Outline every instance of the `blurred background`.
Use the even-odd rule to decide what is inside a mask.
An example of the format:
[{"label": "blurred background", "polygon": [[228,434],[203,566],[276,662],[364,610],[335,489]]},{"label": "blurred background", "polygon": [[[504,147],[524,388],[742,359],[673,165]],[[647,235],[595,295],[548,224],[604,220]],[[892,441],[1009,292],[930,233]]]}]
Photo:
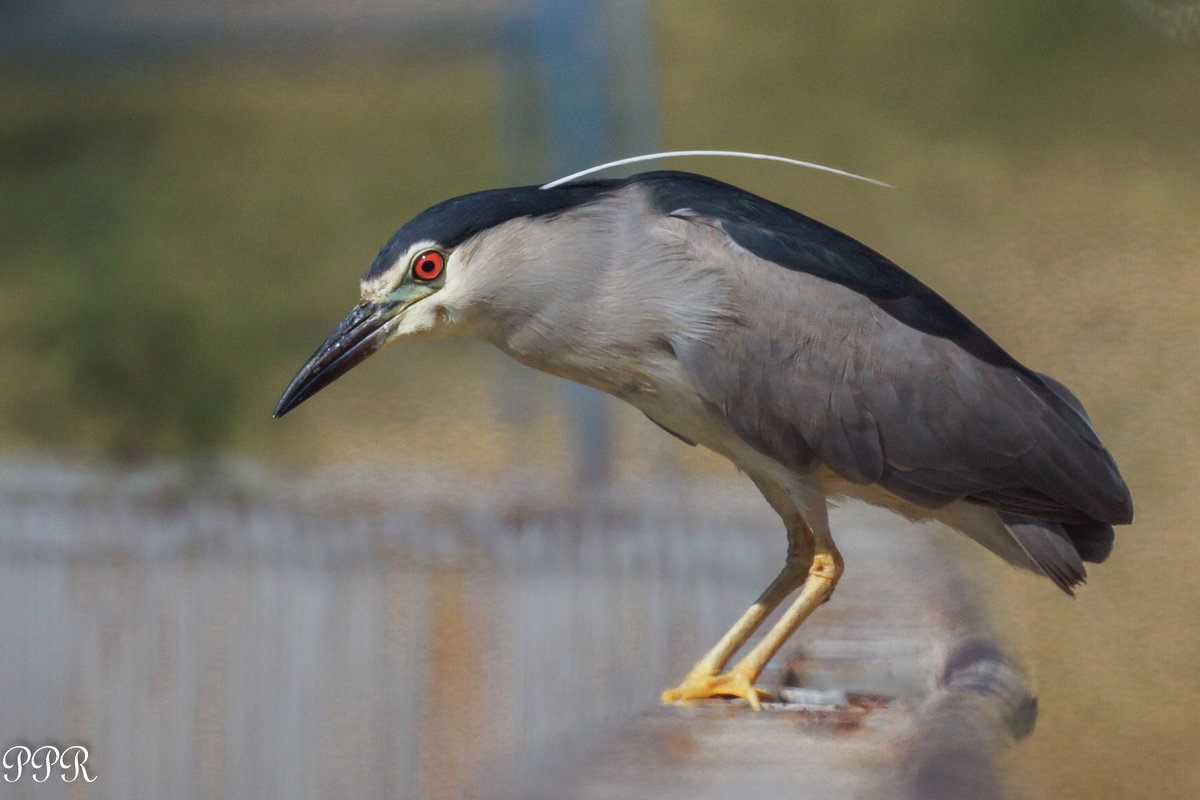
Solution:
[{"label": "blurred background", "polygon": [[[357,280],[380,246],[406,219],[440,199],[507,183],[539,183],[603,160],[651,150],[724,147],[807,159],[888,181],[898,192],[775,164],[723,160],[672,163],[740,185],[847,231],[931,284],[1027,365],[1060,378],[1081,397],[1132,488],[1138,518],[1074,600],[970,547],[961,552],[1033,675],[1043,709],[1035,735],[1018,749],[1013,768],[1029,798],[1197,797],[1200,787],[1194,708],[1200,697],[1199,580],[1200,356],[1200,4],[1170,0],[995,0],[991,3],[569,0],[273,0],[263,3],[113,0],[3,0],[0,9],[0,643],[0,743],[86,740],[113,780],[95,796],[236,796],[244,764],[273,763],[263,795],[307,796],[315,784],[351,796],[449,797],[481,762],[559,734],[523,691],[494,695],[502,716],[477,718],[454,702],[501,670],[537,687],[567,665],[513,666],[524,634],[488,650],[487,593],[515,614],[544,605],[515,579],[538,564],[559,575],[554,537],[585,543],[578,497],[617,497],[627,556],[607,556],[593,595],[575,595],[558,623],[604,651],[634,617],[646,626],[640,668],[624,706],[580,711],[595,720],[645,707],[772,574],[783,537],[750,484],[723,461],[666,437],[636,412],[513,365],[483,345],[452,342],[389,349],[280,422],[269,412],[297,368],[357,300]],[[304,771],[313,742],[263,734],[267,717],[293,732],[323,714],[342,721],[327,748],[345,763],[406,761],[414,771],[349,787]],[[542,531],[527,550],[488,551],[496,529]],[[465,719],[500,743],[489,752],[453,737]],[[614,601],[630,618],[582,623],[586,609]],[[704,615],[669,589],[692,586],[704,575]],[[707,556],[682,555],[694,531],[712,531]],[[133,759],[160,764],[152,787],[140,786]],[[435,728],[423,738],[397,724],[407,713]],[[635,581],[622,558],[666,570]],[[758,544],[728,547],[730,524]]]}]

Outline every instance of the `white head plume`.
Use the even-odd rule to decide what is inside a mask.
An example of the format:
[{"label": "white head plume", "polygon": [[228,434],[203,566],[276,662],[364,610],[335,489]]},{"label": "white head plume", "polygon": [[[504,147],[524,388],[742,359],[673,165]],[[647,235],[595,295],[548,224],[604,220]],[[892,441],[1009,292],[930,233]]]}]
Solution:
[{"label": "white head plume", "polygon": [[639,155],[621,159],[588,168],[542,185],[540,189],[551,189],[597,172],[616,167],[648,160],[683,157],[733,157],[782,162],[822,171],[870,183],[887,188],[895,188],[889,184],[877,180],[823,165],[774,155],[734,151],[714,150],[683,150]]}]

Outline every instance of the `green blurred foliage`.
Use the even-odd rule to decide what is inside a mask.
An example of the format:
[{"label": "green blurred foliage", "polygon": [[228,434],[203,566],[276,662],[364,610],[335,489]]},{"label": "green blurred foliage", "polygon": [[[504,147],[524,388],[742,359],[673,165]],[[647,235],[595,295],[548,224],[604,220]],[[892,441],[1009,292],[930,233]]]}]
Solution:
[{"label": "green blurred foliage", "polygon": [[17,398],[16,415],[27,433],[55,444],[84,442],[120,458],[135,458],[155,452],[205,451],[226,443],[230,417],[236,407],[233,381],[213,347],[218,339],[202,308],[181,292],[173,263],[148,252],[138,232],[146,212],[147,159],[162,135],[162,120],[147,110],[103,108],[80,113],[57,109],[7,130],[1,149],[11,157],[4,167],[16,197],[0,231],[8,246],[10,277],[25,300],[19,304],[10,338],[26,356],[29,392]]},{"label": "green blurred foliage", "polygon": [[[478,93],[455,87],[484,84],[468,65],[432,76],[380,77],[365,68],[327,71],[314,65],[213,62],[121,65],[83,75],[65,67],[44,77],[10,69],[0,91],[0,244],[6,298],[0,322],[11,380],[0,394],[9,442],[106,454],[125,460],[194,453],[206,456],[231,447],[252,445],[245,419],[266,419],[281,378],[265,382],[263,368],[297,360],[294,342],[314,339],[313,322],[328,326],[354,301],[355,279],[391,230],[433,197],[475,185],[461,177],[489,166],[478,156],[484,134],[462,135],[461,125],[481,132],[488,117]],[[451,135],[459,144],[439,158],[426,155]],[[435,82],[444,90],[432,105],[422,94]],[[420,170],[409,161],[410,146],[422,151]]]},{"label": "green blurred foliage", "polygon": [[[15,379],[0,388],[0,435],[13,446],[60,448],[132,458],[273,447],[263,421],[282,383],[354,299],[354,279],[388,235],[410,215],[438,199],[486,186],[513,170],[496,154],[501,97],[486,53],[450,57],[429,45],[398,51],[329,47],[304,60],[293,53],[252,59],[215,50],[185,57],[95,65],[85,61],[7,63],[0,86],[0,267],[6,293],[0,301],[0,352]],[[1095,158],[1169,161],[1183,167],[1196,157],[1194,85],[1196,51],[1157,39],[1126,7],[1076,0],[1049,5],[1023,0],[954,8],[932,2],[827,4],[758,0],[732,9],[727,3],[666,0],[658,8],[666,146],[725,146],[813,158],[931,192],[914,198],[921,240],[914,244],[913,221],[851,183],[824,182],[818,203],[795,193],[813,179],[794,172],[714,165],[713,172],[734,180],[753,175],[757,190],[840,224],[915,269],[932,263],[935,284],[959,303],[974,282],[961,272],[937,273],[937,263],[966,232],[975,236],[1000,192],[993,187],[967,197],[956,181],[987,180],[1058,162],[1077,149]]]}]

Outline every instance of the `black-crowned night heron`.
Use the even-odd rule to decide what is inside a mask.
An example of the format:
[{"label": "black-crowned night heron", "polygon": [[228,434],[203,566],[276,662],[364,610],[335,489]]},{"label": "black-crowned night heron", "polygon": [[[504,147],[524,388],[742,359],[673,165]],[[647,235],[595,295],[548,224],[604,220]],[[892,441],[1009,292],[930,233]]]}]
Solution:
[{"label": "black-crowned night heron", "polygon": [[[764,693],[753,685],[768,661],[808,615],[831,595],[844,566],[829,529],[826,498],[844,496],[892,509],[910,519],[934,519],[953,527],[1013,564],[1045,575],[1066,592],[1085,578],[1084,561],[1101,562],[1111,552],[1114,525],[1132,521],[1129,491],[1077,398],[1061,384],[1020,364],[948,302],[884,257],[839,231],[736,187],[696,174],[658,170],[623,179],[590,179],[478,192],[444,201],[416,216],[387,242],[362,279],[361,300],[293,379],[274,412],[280,417],[386,344],[403,339],[466,336],[490,342],[525,365],[603,390],[631,404],[676,437],[726,456],[746,473],[785,523],[788,542],[785,567],[751,607],[663,701],[738,695],[757,708]],[[730,670],[724,667],[774,609],[797,589],[797,597],[759,643]]]}]

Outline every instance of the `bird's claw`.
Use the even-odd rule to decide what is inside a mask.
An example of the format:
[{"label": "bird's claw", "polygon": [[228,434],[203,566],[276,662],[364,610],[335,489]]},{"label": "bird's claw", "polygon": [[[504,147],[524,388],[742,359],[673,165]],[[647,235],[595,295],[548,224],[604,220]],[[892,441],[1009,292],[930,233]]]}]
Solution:
[{"label": "bird's claw", "polygon": [[761,702],[774,699],[772,693],[753,687],[753,677],[735,668],[728,672],[717,675],[688,675],[678,687],[664,691],[661,698],[663,704],[667,705],[702,699],[718,697],[738,697],[743,699],[755,710],[762,710]]}]

